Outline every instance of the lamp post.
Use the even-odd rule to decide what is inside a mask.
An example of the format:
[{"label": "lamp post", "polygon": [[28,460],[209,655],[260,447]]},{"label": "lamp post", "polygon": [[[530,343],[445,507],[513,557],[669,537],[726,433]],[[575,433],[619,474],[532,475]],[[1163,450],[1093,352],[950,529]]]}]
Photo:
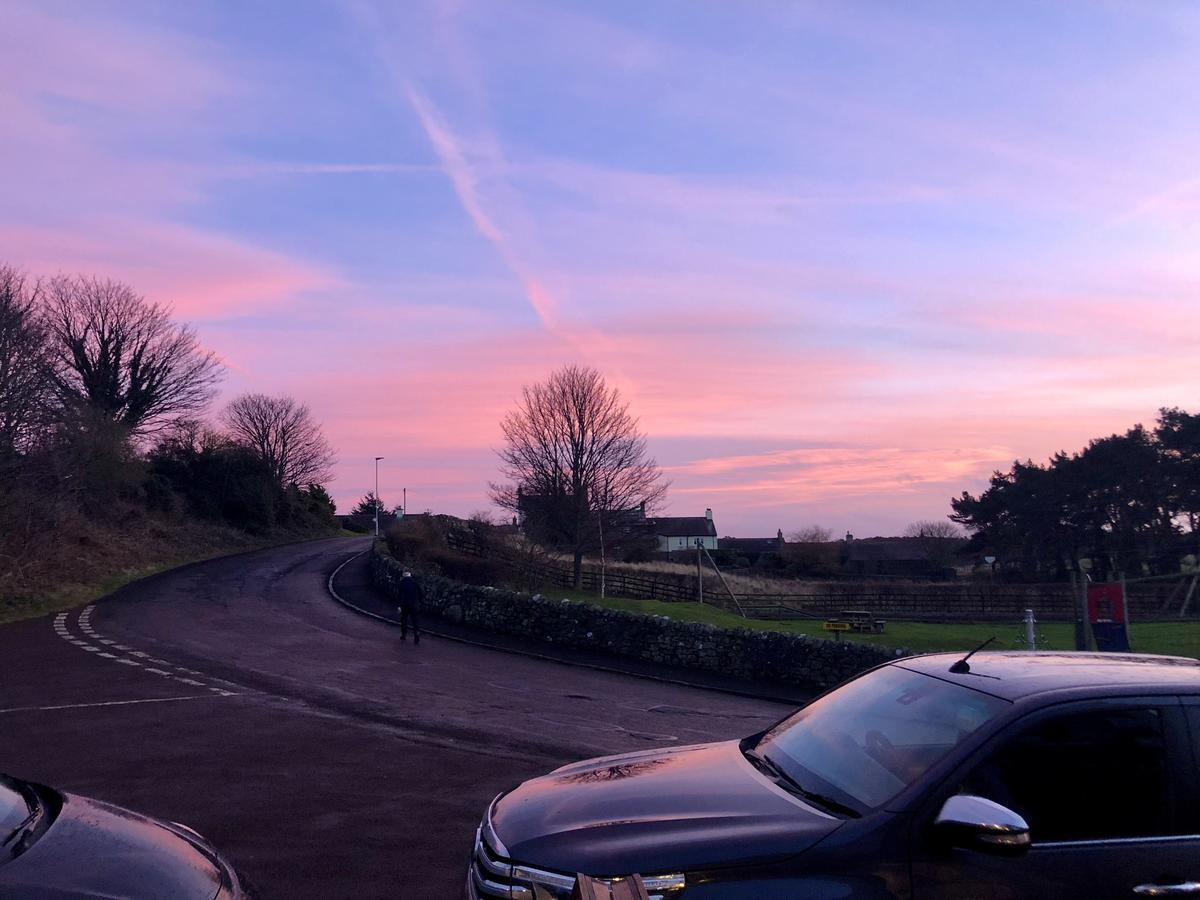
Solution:
[{"label": "lamp post", "polygon": [[375,539],[379,539],[379,512],[380,502],[379,497],[378,462],[385,458],[376,456],[375,458],[375,479],[374,506]]}]

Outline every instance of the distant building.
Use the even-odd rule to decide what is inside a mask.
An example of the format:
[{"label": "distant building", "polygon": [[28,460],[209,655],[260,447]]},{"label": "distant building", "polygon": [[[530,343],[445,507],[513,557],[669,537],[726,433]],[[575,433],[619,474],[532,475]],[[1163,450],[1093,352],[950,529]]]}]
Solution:
[{"label": "distant building", "polygon": [[718,544],[719,548],[723,550],[728,550],[748,558],[753,558],[766,554],[776,554],[783,548],[785,541],[781,528],[775,537],[765,538],[738,538],[726,536],[721,537]]},{"label": "distant building", "polygon": [[695,548],[699,540],[707,550],[716,550],[719,545],[711,508],[708,508],[704,517],[655,517],[646,519],[646,527],[658,540],[658,552],[674,552]]},{"label": "distant building", "polygon": [[953,538],[943,539],[885,537],[854,540],[849,533],[841,548],[842,570],[845,574],[908,577],[954,577],[953,556],[965,541]]}]

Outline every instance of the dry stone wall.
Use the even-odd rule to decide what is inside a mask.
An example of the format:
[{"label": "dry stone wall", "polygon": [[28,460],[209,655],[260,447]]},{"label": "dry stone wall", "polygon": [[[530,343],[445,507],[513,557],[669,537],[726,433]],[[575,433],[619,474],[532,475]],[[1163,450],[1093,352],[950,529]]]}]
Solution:
[{"label": "dry stone wall", "polygon": [[[488,587],[472,586],[412,570],[426,595],[422,612],[501,634],[522,636],[561,646],[605,651],[620,656],[679,667],[716,672],[747,680],[811,687],[831,686],[868,668],[907,653],[863,644],[773,632],[719,627],[609,609],[585,603],[559,600]],[[399,563],[377,545],[371,555],[370,567],[374,584],[395,597],[403,569]]]}]

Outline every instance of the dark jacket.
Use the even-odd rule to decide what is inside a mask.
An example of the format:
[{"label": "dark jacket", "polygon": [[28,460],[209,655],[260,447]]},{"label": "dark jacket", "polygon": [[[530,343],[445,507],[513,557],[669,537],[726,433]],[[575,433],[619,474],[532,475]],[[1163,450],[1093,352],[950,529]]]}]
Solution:
[{"label": "dark jacket", "polygon": [[423,592],[415,579],[410,576],[401,579],[399,586],[399,605],[402,610],[418,610],[423,599]]}]

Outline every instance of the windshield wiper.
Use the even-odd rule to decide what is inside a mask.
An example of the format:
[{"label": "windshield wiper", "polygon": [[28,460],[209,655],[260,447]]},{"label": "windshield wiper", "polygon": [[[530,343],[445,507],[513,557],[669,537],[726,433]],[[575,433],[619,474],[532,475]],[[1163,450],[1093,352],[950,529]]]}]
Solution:
[{"label": "windshield wiper", "polygon": [[30,809],[29,813],[0,843],[0,849],[11,844],[17,845],[24,837],[28,835],[42,815],[43,809],[42,805],[33,794],[27,794],[26,799]]},{"label": "windshield wiper", "polygon": [[745,756],[758,768],[770,776],[784,788],[831,811],[855,818],[861,818],[861,813],[853,808],[832,798],[805,788],[767,756],[751,748],[743,750]]}]

